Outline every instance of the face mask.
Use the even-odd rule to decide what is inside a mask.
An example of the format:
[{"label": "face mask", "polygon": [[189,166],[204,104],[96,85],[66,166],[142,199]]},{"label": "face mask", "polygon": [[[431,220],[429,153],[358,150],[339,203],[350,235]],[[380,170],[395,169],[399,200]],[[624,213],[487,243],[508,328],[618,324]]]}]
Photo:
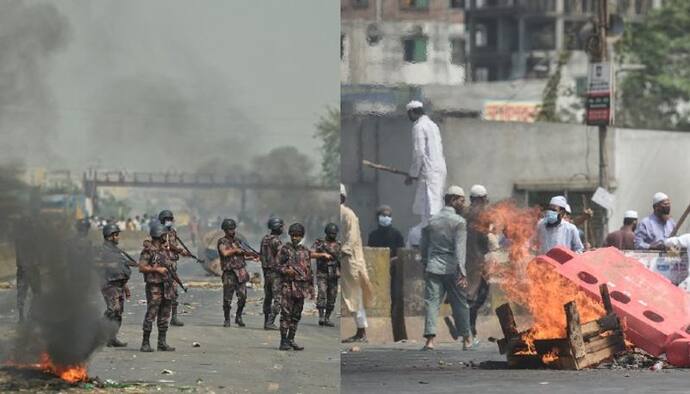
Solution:
[{"label": "face mask", "polygon": [[168,228],[171,228],[173,224],[173,222],[171,221],[165,221],[164,226]]},{"label": "face mask", "polygon": [[388,216],[380,215],[378,217],[378,221],[379,225],[383,227],[387,227],[391,225],[392,221],[392,217]]},{"label": "face mask", "polygon": [[545,219],[548,224],[553,224],[557,222],[558,218],[558,213],[555,211],[551,210],[547,210],[545,214]]}]

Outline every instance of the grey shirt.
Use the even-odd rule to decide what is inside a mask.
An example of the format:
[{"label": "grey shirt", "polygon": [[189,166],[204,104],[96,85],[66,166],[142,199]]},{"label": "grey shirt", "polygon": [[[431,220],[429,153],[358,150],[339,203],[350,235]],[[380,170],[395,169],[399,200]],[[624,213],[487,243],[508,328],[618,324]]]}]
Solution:
[{"label": "grey shirt", "polygon": [[557,246],[563,246],[577,253],[581,253],[584,251],[584,247],[580,239],[579,232],[576,226],[563,220],[557,226],[547,226],[545,220],[541,219],[537,225],[537,232],[539,244],[539,254],[546,254],[548,251]]},{"label": "grey shirt", "polygon": [[425,271],[431,273],[443,275],[455,274],[459,271],[464,276],[466,276],[465,262],[466,256],[466,244],[467,234],[466,221],[459,215],[455,211],[453,207],[445,206],[439,213],[431,217],[428,224],[422,231],[422,239],[420,245],[422,263],[425,265]]}]

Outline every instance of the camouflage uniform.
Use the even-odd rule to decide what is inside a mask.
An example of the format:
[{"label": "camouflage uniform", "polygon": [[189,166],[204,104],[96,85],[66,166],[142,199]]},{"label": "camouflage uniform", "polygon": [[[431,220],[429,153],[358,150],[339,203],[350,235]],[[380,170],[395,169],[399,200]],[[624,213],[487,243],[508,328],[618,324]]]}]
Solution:
[{"label": "camouflage uniform", "polygon": [[240,319],[246,302],[247,295],[246,284],[249,280],[249,275],[246,269],[246,264],[244,255],[240,254],[231,256],[222,256],[220,249],[221,245],[235,249],[240,249],[240,243],[235,239],[231,239],[225,236],[218,240],[217,247],[220,257],[222,273],[223,293],[223,309],[226,322],[229,320],[229,313],[230,313],[233,294],[237,294],[237,306],[236,319]]},{"label": "camouflage uniform", "polygon": [[317,240],[311,248],[316,252],[329,254],[335,259],[329,260],[318,258],[316,266],[316,276],[318,292],[317,303],[317,309],[325,312],[327,319],[334,309],[338,290],[338,280],[340,276],[340,257],[342,244],[338,241],[331,241]]},{"label": "camouflage uniform", "polygon": [[[177,272],[177,265],[180,255],[184,256],[188,256],[189,254],[186,250],[179,245],[176,230],[172,229],[171,228],[167,236],[168,238],[167,248],[168,260],[173,271]],[[171,313],[173,321],[173,326],[175,323],[174,321],[177,320],[178,302],[179,292],[178,294],[177,284],[173,281],[172,288],[173,286],[174,297],[171,304]]]},{"label": "camouflage uniform", "polygon": [[281,306],[281,293],[280,274],[276,269],[277,261],[276,261],[278,253],[282,245],[279,235],[273,234],[268,234],[261,240],[260,257],[264,278],[264,293],[263,312],[268,323],[273,324],[274,319],[278,316]]},{"label": "camouflage uniform", "polygon": [[112,241],[105,240],[97,255],[97,261],[102,269],[102,283],[101,292],[104,298],[106,306],[106,310],[104,316],[115,323],[118,326],[113,337],[114,338],[122,323],[122,316],[124,311],[125,293],[125,289],[128,281],[131,275],[131,270],[129,264],[129,260],[123,256],[116,245]]},{"label": "camouflage uniform", "polygon": [[[159,333],[167,331],[171,314],[172,301],[174,297],[175,290],[169,275],[165,275],[155,272],[144,273],[146,288],[147,309],[144,320],[143,327],[144,332],[152,332],[153,323],[156,319]],[[157,264],[160,266],[169,267],[167,250],[150,245],[142,250],[140,257],[140,261],[147,265],[153,266]]]},{"label": "camouflage uniform", "polygon": [[[291,243],[287,243],[281,247],[277,259],[277,269],[281,274],[281,312],[280,325],[281,331],[288,331],[289,340],[293,340],[299,321],[300,321],[304,303],[304,299],[314,293],[313,278],[310,261],[310,251],[302,245],[295,246]],[[294,276],[288,275],[288,267],[293,267],[293,270],[297,272]]]}]

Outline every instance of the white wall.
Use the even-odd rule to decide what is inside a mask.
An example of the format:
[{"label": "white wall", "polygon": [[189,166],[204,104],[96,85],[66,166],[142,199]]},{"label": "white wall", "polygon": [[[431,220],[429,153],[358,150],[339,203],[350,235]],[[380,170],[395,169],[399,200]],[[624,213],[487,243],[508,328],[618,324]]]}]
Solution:
[{"label": "white wall", "polygon": [[[342,34],[345,34],[345,45],[344,56],[341,62],[341,82],[348,84],[370,84],[393,85],[399,84],[422,85],[430,84],[451,85],[462,85],[465,79],[463,66],[451,64],[451,56],[450,37],[464,37],[464,24],[431,21],[399,22],[383,22],[378,24],[383,38],[376,45],[370,45],[367,41],[367,28],[371,22],[360,20],[342,21]],[[404,62],[403,38],[413,33],[416,28],[421,28],[422,33],[428,37],[427,53],[427,62],[413,64]]]},{"label": "white wall", "polygon": [[[690,202],[690,133],[680,132],[625,129],[617,129],[615,133],[616,146],[615,159],[618,165],[616,175],[619,185],[616,195],[616,209],[611,213],[610,228],[615,229],[621,225],[624,211],[630,209],[637,210],[641,217],[650,214],[652,210],[652,195],[660,191],[668,194],[672,202],[672,216],[678,220]],[[681,228],[682,232],[690,232],[690,217]]]}]

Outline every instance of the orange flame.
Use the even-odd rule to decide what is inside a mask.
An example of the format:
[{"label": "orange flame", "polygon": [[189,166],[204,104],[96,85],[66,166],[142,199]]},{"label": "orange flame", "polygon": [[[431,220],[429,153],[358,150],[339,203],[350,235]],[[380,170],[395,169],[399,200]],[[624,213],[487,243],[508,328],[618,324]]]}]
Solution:
[{"label": "orange flame", "polygon": [[63,380],[72,384],[86,381],[88,377],[86,364],[82,363],[71,365],[63,365],[55,364],[46,352],[40,354],[38,362],[29,364],[19,363],[8,361],[4,363],[6,365],[21,368],[36,369],[57,376]]},{"label": "orange flame", "polygon": [[[477,227],[479,231],[490,231],[501,232],[509,241],[507,262],[500,262],[496,259],[488,261],[488,272],[491,277],[496,279],[509,300],[526,308],[533,320],[532,329],[521,338],[527,343],[529,354],[536,354],[534,347],[534,339],[562,338],[566,336],[566,323],[564,305],[574,300],[576,302],[581,321],[585,322],[597,319],[605,314],[603,307],[572,283],[553,270],[548,264],[541,263],[534,258],[536,226],[539,216],[539,208],[520,208],[512,201],[504,201],[490,207],[479,216]],[[556,354],[551,352],[546,359],[552,362]]]}]

